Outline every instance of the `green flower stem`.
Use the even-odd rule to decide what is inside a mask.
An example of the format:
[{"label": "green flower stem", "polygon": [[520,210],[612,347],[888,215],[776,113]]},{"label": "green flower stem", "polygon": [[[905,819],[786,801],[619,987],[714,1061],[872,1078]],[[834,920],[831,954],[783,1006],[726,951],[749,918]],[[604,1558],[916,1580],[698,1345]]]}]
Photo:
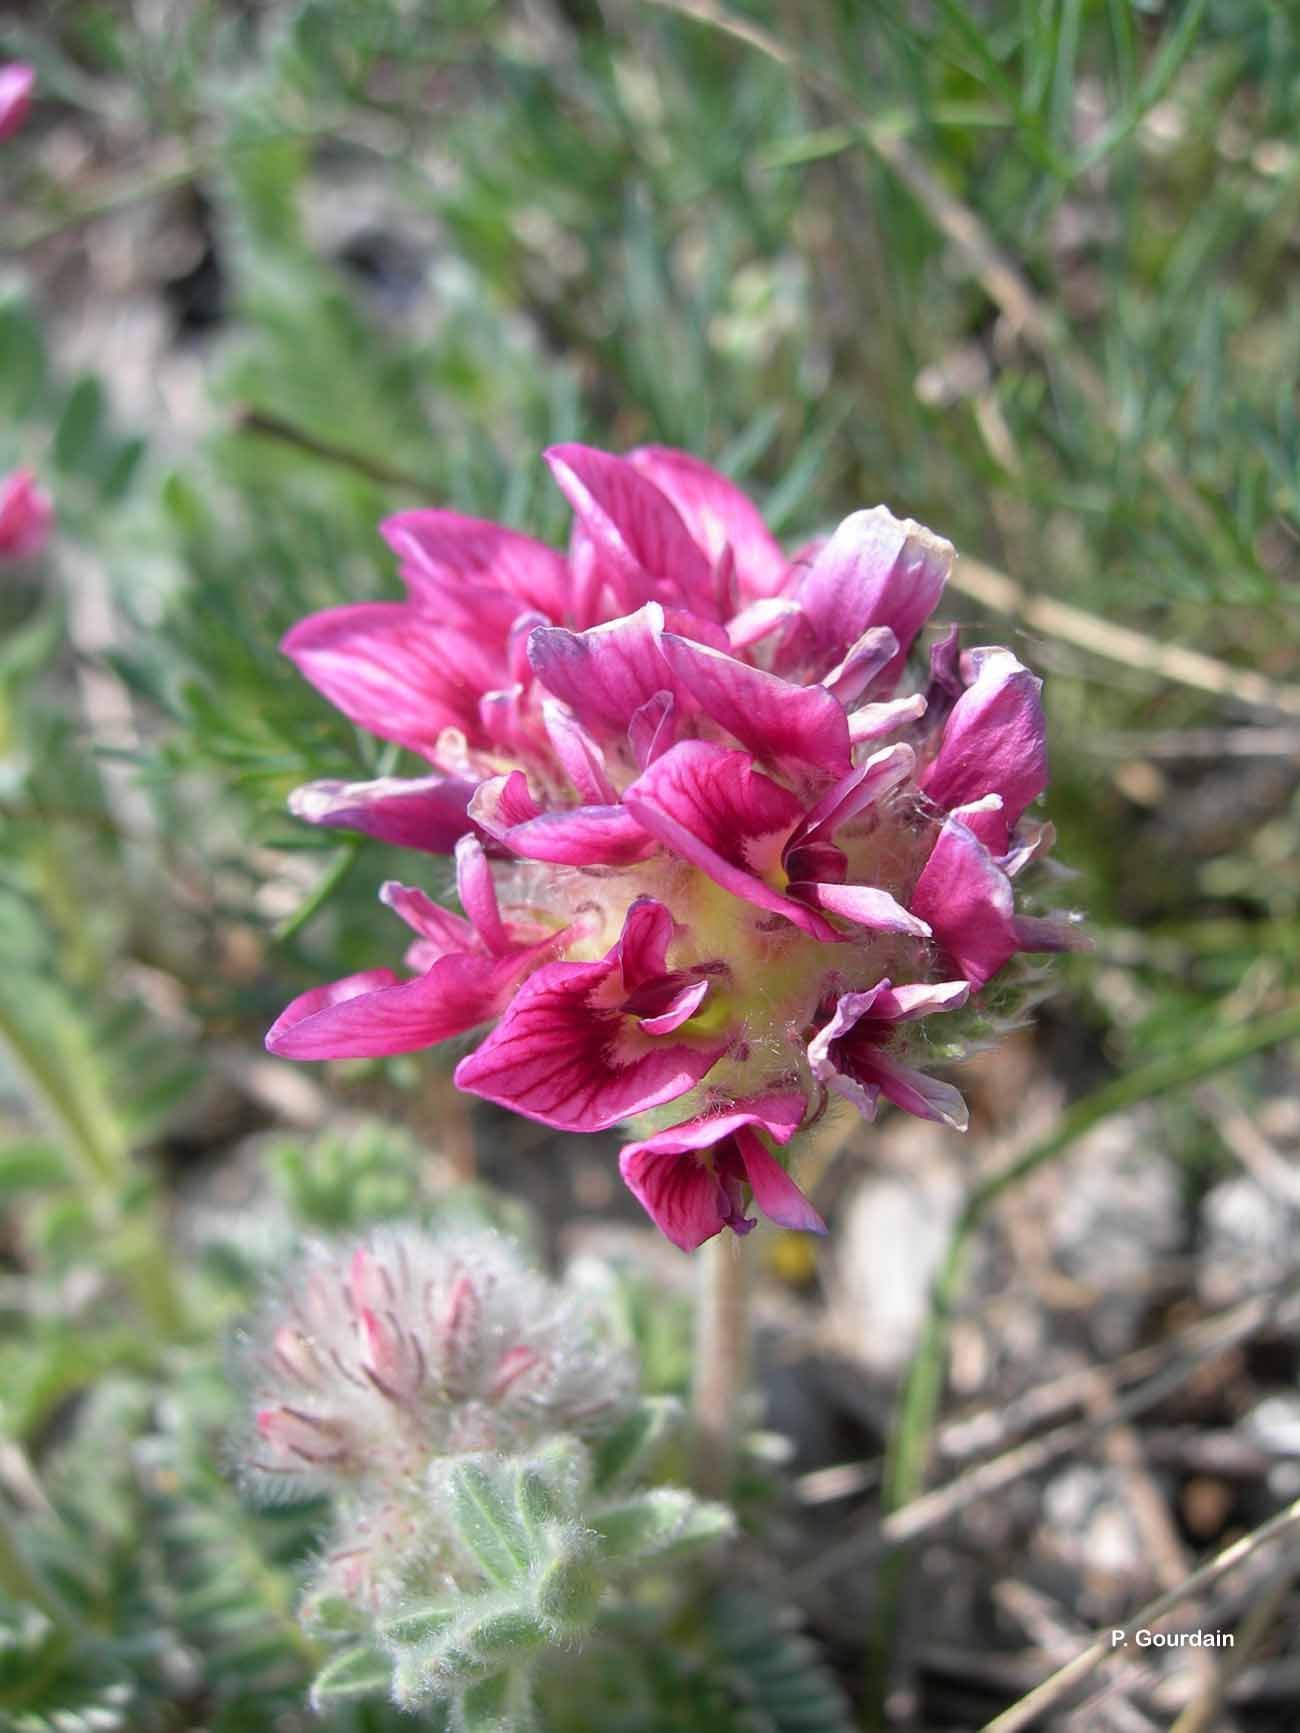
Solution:
[{"label": "green flower stem", "polygon": [[394,488],[424,498],[429,490],[420,478],[345,445],[325,440],[281,417],[260,410],[248,409],[239,416],[238,430],[243,433],[280,442],[325,462],[348,469],[381,486]]},{"label": "green flower stem", "polygon": [[[1153,1061],[1119,1077],[1066,1109],[1051,1134],[972,1188],[959,1215],[933,1286],[929,1315],[907,1379],[886,1466],[883,1503],[886,1513],[902,1507],[922,1491],[930,1457],[932,1436],[945,1381],[949,1329],[959,1297],[971,1241],[990,1207],[1004,1192],[1071,1147],[1084,1134],[1109,1117],[1193,1083],[1259,1052],[1300,1037],[1300,1004],[1264,1018],[1219,1029],[1200,1042]],[[900,1548],[882,1566],[877,1620],[869,1656],[871,1702],[881,1702],[884,1663],[891,1652],[900,1595],[903,1555]]]},{"label": "green flower stem", "polygon": [[699,1291],[695,1345],[692,1408],[695,1442],[694,1481],[697,1490],[706,1497],[724,1498],[729,1494],[734,1468],[739,1404],[747,1381],[749,1358],[748,1277],[744,1240],[724,1231],[708,1242],[698,1255]]},{"label": "green flower stem", "polygon": [[359,839],[350,839],[335,852],[316,885],[300,906],[276,926],[272,936],[277,943],[283,943],[303,928],[330,899],[345,880],[359,856],[361,847]]}]

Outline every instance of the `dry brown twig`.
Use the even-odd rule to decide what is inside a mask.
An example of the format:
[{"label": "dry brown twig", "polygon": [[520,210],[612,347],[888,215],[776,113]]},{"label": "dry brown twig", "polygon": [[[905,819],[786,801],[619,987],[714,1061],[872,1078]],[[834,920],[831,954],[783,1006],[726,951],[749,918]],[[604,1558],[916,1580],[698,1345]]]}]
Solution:
[{"label": "dry brown twig", "polygon": [[[1286,1307],[1300,1282],[1300,1270],[1295,1270],[1276,1286],[1248,1297],[1185,1328],[1162,1342],[1131,1351],[1105,1366],[1106,1374],[1113,1387],[1122,1388],[1161,1369],[1172,1354],[1199,1355],[1224,1350],[1247,1338]],[[1011,1437],[1027,1434],[1039,1425],[1082,1405],[1085,1393],[1076,1369],[1034,1387],[1023,1395],[971,1416],[952,1419],[938,1431],[938,1448],[946,1457],[964,1457],[996,1448]]]},{"label": "dry brown twig", "polygon": [[1294,1584],[1295,1572],[1288,1569],[1260,1597],[1248,1616],[1233,1648],[1225,1654],[1202,1693],[1181,1713],[1170,1733],[1212,1733],[1218,1716],[1233,1684],[1243,1673],[1274,1624]]},{"label": "dry brown twig", "polygon": [[954,587],[995,612],[1017,618],[1035,630],[1105,658],[1219,697],[1232,699],[1257,709],[1300,716],[1300,687],[1275,681],[1184,646],[1158,642],[1139,632],[1048,597],[1034,595],[1011,578],[978,560],[964,557],[957,563],[950,580]]},{"label": "dry brown twig", "polygon": [[[996,1493],[1037,1472],[1072,1450],[1090,1447],[1096,1437],[1152,1408],[1211,1359],[1249,1337],[1274,1315],[1300,1279],[1295,1274],[1281,1287],[1232,1307],[1215,1318],[1192,1327],[1159,1349],[1145,1350],[1116,1363],[1105,1372],[1111,1389],[1135,1376],[1151,1375],[1130,1394],[1097,1406],[1087,1418],[1060,1425],[969,1468],[944,1485],[911,1500],[874,1527],[858,1531],[824,1552],[794,1575],[791,1586],[802,1591],[849,1569],[860,1569],[890,1549],[910,1543],[939,1528],[979,1500]],[[1092,1369],[1083,1367],[1051,1385],[1060,1407],[1088,1406]]]},{"label": "dry brown twig", "polygon": [[1209,1355],[1181,1359],[1096,1416],[1057,1427],[968,1470],[944,1486],[921,1495],[885,1517],[877,1526],[860,1532],[824,1552],[795,1576],[795,1586],[820,1582],[847,1568],[859,1568],[892,1548],[908,1544],[941,1527],[980,1500],[997,1493],[1038,1472],[1068,1453],[1089,1447],[1098,1434],[1149,1409],[1188,1379]]},{"label": "dry brown twig", "polygon": [[1259,1187],[1269,1195],[1293,1210],[1300,1208],[1300,1170],[1287,1160],[1258,1127],[1248,1113],[1219,1086],[1207,1082],[1193,1092],[1193,1099],[1212,1121],[1229,1150]]},{"label": "dry brown twig", "polygon": [[1059,1705],[1111,1655],[1129,1655],[1128,1640],[1139,1630],[1148,1629],[1184,1602],[1209,1588],[1227,1573],[1300,1524],[1300,1498],[1263,1525],[1232,1544],[1178,1585],[1145,1605],[1125,1623],[1096,1633],[1086,1648],[1010,1708],[986,1724],[980,1733],[1018,1733],[1035,1726],[1046,1712]]},{"label": "dry brown twig", "polygon": [[[998,1583],[992,1592],[999,1608],[1018,1624],[1051,1662],[1059,1663],[1070,1657],[1089,1633],[1078,1625],[1062,1608],[1036,1587],[1016,1579],[1009,1579]],[[1103,1726],[1115,1733],[1155,1733],[1155,1724],[1124,1697],[1114,1696],[1114,1684],[1109,1684],[1079,1711],[1079,1733],[1092,1733],[1092,1729]]]}]

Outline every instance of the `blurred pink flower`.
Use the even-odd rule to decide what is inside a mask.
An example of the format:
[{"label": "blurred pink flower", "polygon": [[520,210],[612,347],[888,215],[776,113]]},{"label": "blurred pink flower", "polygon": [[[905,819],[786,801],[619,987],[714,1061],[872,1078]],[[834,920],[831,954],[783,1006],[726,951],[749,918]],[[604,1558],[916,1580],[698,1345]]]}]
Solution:
[{"label": "blurred pink flower", "polygon": [[35,81],[35,70],[23,61],[0,65],[0,142],[15,134],[24,124],[31,109],[31,96]]},{"label": "blurred pink flower", "polygon": [[42,550],[49,536],[54,520],[53,506],[46,492],[38,485],[31,469],[19,468],[0,481],[0,562],[6,563],[34,556]]},{"label": "blurred pink flower", "polygon": [[404,512],[382,525],[406,584],[407,600],[337,607],[298,623],[283,645],[302,673],[355,723],[420,755],[432,768],[418,779],[308,785],[292,798],[298,817],[456,859],[462,919],[410,888],[386,886],[384,898],[420,935],[407,957],[413,978],[378,969],[302,995],[276,1021],[267,1045],[288,1058],[326,1058],[406,1052],[500,1019],[455,1073],[460,1086],[557,1128],[592,1131],[651,1114],[647,1133],[623,1153],[624,1179],[671,1239],[689,1249],[725,1226],[745,1232],[744,1195],[785,1225],[821,1228],[775,1153],[837,1093],[871,1116],[881,1093],[910,1112],[964,1126],[961,1097],[924,1073],[929,1018],[960,1034],[964,1009],[1018,952],[1067,946],[1065,924],[1027,915],[1017,901],[1017,876],[1051,846],[1051,828],[1025,816],[1048,780],[1039,681],[1004,648],[961,649],[954,632],[932,646],[928,679],[902,684],[912,645],[938,603],[954,556],[950,543],[881,507],[852,514],[824,541],[789,560],[735,485],[685,453],[645,447],[622,457],[570,444],[546,453],[554,477],[576,514],[567,557],[514,531],[445,511]]}]

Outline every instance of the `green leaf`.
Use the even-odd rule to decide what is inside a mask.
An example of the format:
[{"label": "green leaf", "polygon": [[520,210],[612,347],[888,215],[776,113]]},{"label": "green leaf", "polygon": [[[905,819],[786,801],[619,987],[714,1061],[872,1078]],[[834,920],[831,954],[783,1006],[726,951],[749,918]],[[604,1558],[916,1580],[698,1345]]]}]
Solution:
[{"label": "green leaf", "polygon": [[64,404],[54,435],[54,456],[58,467],[71,474],[95,474],[100,439],[104,428],[106,402],[103,387],[97,376],[88,374],[82,376],[73,387]]},{"label": "green leaf", "polygon": [[19,1139],[0,1149],[0,1196],[10,1196],[17,1193],[52,1189],[67,1182],[67,1169],[65,1160],[54,1146],[40,1139]]},{"label": "green leaf", "polygon": [[674,1488],[659,1488],[591,1518],[604,1558],[628,1564],[652,1556],[660,1557],[669,1551],[684,1550],[722,1540],[734,1533],[735,1518],[724,1505],[700,1501],[688,1492]]},{"label": "green leaf", "polygon": [[459,1722],[465,1733],[526,1733],[534,1725],[526,1677],[514,1672],[503,1672],[478,1682],[464,1690],[459,1702]]},{"label": "green leaf", "polygon": [[130,489],[146,450],[146,441],[137,435],[120,441],[105,454],[100,481],[100,495],[105,502],[114,503],[122,499]]},{"label": "green leaf", "polygon": [[44,336],[39,322],[25,303],[11,299],[0,305],[0,413],[6,421],[21,422],[35,406],[45,379],[47,360]]},{"label": "green leaf", "polygon": [[561,1558],[546,1569],[537,1585],[536,1604],[543,1617],[554,1624],[571,1631],[585,1630],[590,1626],[606,1584],[597,1570],[585,1560]]},{"label": "green leaf", "polygon": [[758,165],[769,170],[805,165],[842,153],[860,142],[861,130],[838,125],[815,130],[791,138],[774,141],[764,152]]},{"label": "green leaf", "polygon": [[515,1512],[514,1501],[502,1486],[505,1471],[494,1463],[490,1467],[479,1461],[466,1461],[454,1467],[450,1480],[452,1508],[460,1540],[473,1555],[489,1578],[504,1586],[511,1585],[528,1572],[530,1565],[530,1538]]},{"label": "green leaf", "polygon": [[377,1630],[384,1640],[400,1646],[422,1646],[430,1644],[445,1635],[458,1617],[457,1610],[441,1602],[419,1605],[380,1622]]},{"label": "green leaf", "polygon": [[548,1639],[547,1627],[533,1614],[522,1609],[510,1608],[492,1613],[465,1628],[458,1640],[486,1661],[511,1661],[544,1645]]},{"label": "green leaf", "polygon": [[64,622],[60,611],[54,607],[46,607],[17,629],[0,639],[0,686],[12,686],[28,679],[48,664],[63,640]]},{"label": "green leaf", "polygon": [[681,1419],[681,1404],[671,1397],[644,1398],[613,1432],[599,1442],[593,1449],[594,1483],[597,1489],[603,1490],[643,1470],[649,1459],[674,1431]]},{"label": "green leaf", "polygon": [[590,1454],[581,1441],[569,1434],[549,1440],[539,1454],[521,1467],[517,1487],[518,1506],[522,1517],[537,1538],[543,1539],[549,1529],[557,1523],[572,1519],[590,1477]]},{"label": "green leaf", "polygon": [[126,1131],[111,1101],[97,1046],[88,1023],[73,999],[54,983],[8,970],[0,972],[0,1049],[6,1049],[21,1082],[39,1113],[45,1117],[94,1187],[116,1180],[127,1152]]},{"label": "green leaf", "polygon": [[393,1666],[386,1655],[366,1644],[360,1644],[335,1656],[317,1676],[311,1688],[312,1705],[318,1708],[338,1700],[368,1696],[389,1690]]}]

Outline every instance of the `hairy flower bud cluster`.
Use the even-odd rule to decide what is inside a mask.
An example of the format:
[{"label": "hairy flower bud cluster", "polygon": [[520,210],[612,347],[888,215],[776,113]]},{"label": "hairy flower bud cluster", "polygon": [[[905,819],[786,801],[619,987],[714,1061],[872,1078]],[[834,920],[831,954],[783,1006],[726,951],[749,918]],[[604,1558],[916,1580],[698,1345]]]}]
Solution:
[{"label": "hairy flower bud cluster", "polygon": [[341,1530],[322,1572],[320,1588],[377,1606],[400,1588],[414,1556],[435,1565],[437,1535],[431,1525],[431,1478],[446,1458],[485,1452],[519,1453],[554,1433],[597,1434],[615,1424],[631,1400],[636,1372],[626,1352],[602,1340],[580,1302],[523,1265],[509,1242],[490,1234],[436,1238],[404,1228],[382,1231],[349,1248],[320,1243],[308,1251],[254,1333],[246,1350],[246,1377],[254,1398],[255,1432],[242,1464],[248,1483],[267,1496],[331,1495],[337,1499]]},{"label": "hairy flower bud cluster", "polygon": [[326,1495],[333,1506],[333,1533],[302,1606],[304,1621],[343,1645],[315,1682],[315,1701],[382,1692],[404,1706],[442,1703],[454,1726],[526,1727],[534,1666],[550,1646],[569,1646],[591,1626],[604,1596],[631,1572],[731,1533],[730,1513],[678,1489],[644,1486],[648,1465],[673,1419],[673,1404],[636,1398],[630,1355],[606,1341],[589,1305],[526,1268],[510,1243],[490,1233],[439,1238],[401,1227],[350,1245],[319,1244],[306,1253],[245,1344],[245,1370],[254,1412],[242,1452],[246,1483],[271,1497]]},{"label": "hairy flower bud cluster", "polygon": [[735,485],[684,453],[651,446],[621,457],[570,444],[546,457],[576,516],[568,556],[502,527],[439,510],[403,513],[381,526],[400,563],[407,600],[340,607],[301,621],[283,645],[303,674],[356,723],[425,757],[432,769],[417,779],[307,785],[291,801],[300,819],[455,858],[458,915],[409,885],[385,884],[381,897],[413,932],[406,977],[378,968],[300,995],[268,1034],[270,1051],[303,1060],[410,1052],[496,1022],[455,1073],[460,1087],[561,1130],[597,1131],[632,1119],[643,1134],[622,1152],[623,1178],[669,1238],[688,1251],[723,1228],[750,1229],[749,1202],[786,1227],[822,1229],[777,1152],[838,1093],[871,1118],[881,1096],[917,1115],[965,1126],[961,1096],[925,1072],[929,1022],[950,1026],[1019,952],[1063,948],[1068,928],[1023,912],[1019,876],[1051,848],[1051,828],[1026,816],[1048,779],[1039,683],[1006,648],[961,649],[955,629],[931,644],[928,673],[908,679],[909,653],[942,594],[955,551],[947,541],[881,507],[853,514],[826,540],[787,557]]}]

